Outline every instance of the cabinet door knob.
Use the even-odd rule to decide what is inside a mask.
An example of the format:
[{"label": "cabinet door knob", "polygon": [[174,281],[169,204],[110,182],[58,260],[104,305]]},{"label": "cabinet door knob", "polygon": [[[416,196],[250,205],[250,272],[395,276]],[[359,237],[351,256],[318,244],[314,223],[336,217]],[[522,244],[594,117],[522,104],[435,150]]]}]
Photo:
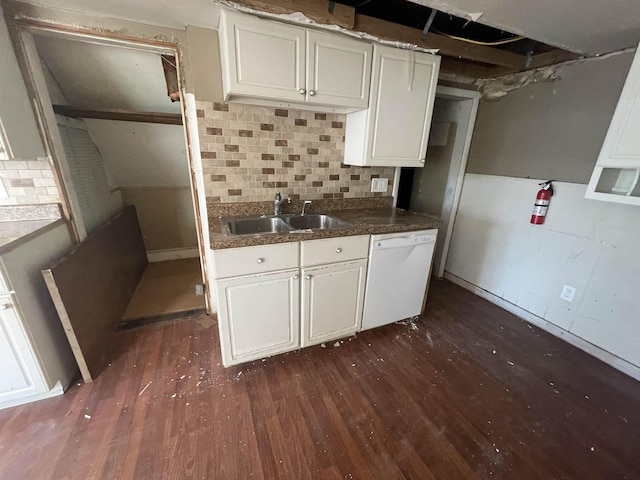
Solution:
[{"label": "cabinet door knob", "polygon": [[309,93],[310,96],[314,96],[316,95],[316,91],[314,90],[310,90]]},{"label": "cabinet door knob", "polygon": [[298,280],[299,279],[299,275],[297,274],[296,273],[293,277],[294,280]]},{"label": "cabinet door knob", "polygon": [[262,264],[264,262],[264,258],[258,258],[257,261],[258,264]]},{"label": "cabinet door knob", "polygon": [[342,252],[342,248],[339,247],[335,249],[336,253],[338,253],[338,254]]},{"label": "cabinet door knob", "polygon": [[420,161],[421,163],[425,163],[425,159],[421,159]]},{"label": "cabinet door knob", "polygon": [[3,310],[8,310],[10,308],[10,304],[0,304],[0,311]]},{"label": "cabinet door knob", "polygon": [[312,277],[311,275],[307,275],[305,276],[306,280],[310,280]]},{"label": "cabinet door knob", "polygon": [[303,95],[306,94],[306,90],[303,88],[301,88],[298,90],[299,94]]}]

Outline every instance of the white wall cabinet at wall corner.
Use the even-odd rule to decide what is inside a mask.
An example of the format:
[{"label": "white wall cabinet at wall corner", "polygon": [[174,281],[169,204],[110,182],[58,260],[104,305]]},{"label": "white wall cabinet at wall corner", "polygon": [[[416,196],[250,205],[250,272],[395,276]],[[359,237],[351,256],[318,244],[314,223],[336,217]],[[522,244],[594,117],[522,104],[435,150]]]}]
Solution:
[{"label": "white wall cabinet at wall corner", "polygon": [[640,205],[640,51],[637,50],[621,94],[585,195],[586,198],[627,204]]},{"label": "white wall cabinet at wall corner", "polygon": [[276,105],[282,102],[294,102],[302,108],[317,110],[322,107],[331,107],[339,111],[350,111],[367,108],[369,95],[372,49],[370,44],[340,35],[322,32],[233,12],[223,11],[221,15],[220,40],[223,76],[223,87],[226,100],[257,104]]},{"label": "white wall cabinet at wall corner", "polygon": [[345,146],[345,164],[368,166],[419,167],[424,166],[441,58],[431,54],[399,49],[375,44],[374,49],[369,105],[367,110],[347,114]]}]

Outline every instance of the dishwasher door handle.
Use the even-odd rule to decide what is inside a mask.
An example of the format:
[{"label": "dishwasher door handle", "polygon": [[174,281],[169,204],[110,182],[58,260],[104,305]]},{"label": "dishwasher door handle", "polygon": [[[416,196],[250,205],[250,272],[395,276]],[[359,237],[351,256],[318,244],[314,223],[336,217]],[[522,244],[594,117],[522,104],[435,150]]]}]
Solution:
[{"label": "dishwasher door handle", "polygon": [[373,245],[374,250],[380,249],[399,248],[408,248],[416,246],[434,244],[436,237],[432,235],[414,235],[412,236],[407,236],[391,238],[375,241]]}]

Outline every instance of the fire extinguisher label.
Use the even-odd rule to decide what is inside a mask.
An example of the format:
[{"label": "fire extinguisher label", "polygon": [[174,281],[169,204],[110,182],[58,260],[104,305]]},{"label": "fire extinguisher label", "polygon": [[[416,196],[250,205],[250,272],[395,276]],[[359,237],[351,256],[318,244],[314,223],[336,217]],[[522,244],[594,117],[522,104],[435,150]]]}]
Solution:
[{"label": "fire extinguisher label", "polygon": [[547,206],[550,204],[550,200],[540,199],[536,199],[535,203],[533,203],[537,206]]},{"label": "fire extinguisher label", "polygon": [[537,205],[535,205],[533,210],[532,215],[537,216],[546,216],[546,215],[548,208],[547,206]]}]

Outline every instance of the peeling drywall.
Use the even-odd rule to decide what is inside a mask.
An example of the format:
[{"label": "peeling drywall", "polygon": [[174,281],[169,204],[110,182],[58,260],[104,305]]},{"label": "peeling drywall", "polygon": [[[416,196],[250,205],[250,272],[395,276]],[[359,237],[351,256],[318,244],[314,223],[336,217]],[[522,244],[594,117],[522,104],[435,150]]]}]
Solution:
[{"label": "peeling drywall", "polygon": [[498,101],[481,101],[466,172],[526,178],[540,178],[579,183],[588,183],[633,58],[632,51],[625,54],[611,55],[598,61],[574,62],[561,68],[559,75],[560,79],[553,82],[541,82],[514,90]]},{"label": "peeling drywall", "polygon": [[483,99],[495,100],[504,97],[510,92],[531,84],[556,81],[561,79],[562,73],[566,69],[578,64],[583,64],[593,62],[597,62],[621,55],[625,55],[634,52],[636,48],[629,48],[603,55],[599,55],[572,60],[555,65],[548,66],[489,79],[478,79],[473,83],[479,88]]},{"label": "peeling drywall", "polygon": [[398,48],[420,51],[434,54],[438,52],[438,49],[428,49],[414,44],[403,42],[387,40],[364,32],[353,31],[336,25],[321,24],[306,16],[300,12],[296,12],[288,14],[278,14],[259,10],[244,6],[228,0],[221,0],[220,4],[238,11],[276,20],[285,21],[298,24],[305,26],[312,26],[315,28],[337,32],[360,39],[391,46]]}]

